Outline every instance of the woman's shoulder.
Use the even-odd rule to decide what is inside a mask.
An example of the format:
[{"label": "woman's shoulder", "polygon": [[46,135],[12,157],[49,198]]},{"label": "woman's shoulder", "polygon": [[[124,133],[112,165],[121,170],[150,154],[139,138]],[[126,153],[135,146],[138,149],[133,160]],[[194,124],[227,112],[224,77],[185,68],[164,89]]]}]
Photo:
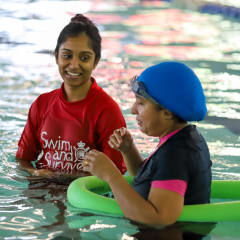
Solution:
[{"label": "woman's shoulder", "polygon": [[31,109],[35,109],[39,112],[45,112],[49,107],[50,106],[55,103],[55,100],[57,100],[60,93],[60,89],[56,89],[54,90],[40,94],[34,101],[31,106]]},{"label": "woman's shoulder", "polygon": [[205,141],[202,135],[199,130],[198,130],[196,125],[190,124],[189,124],[174,135],[170,138],[169,137],[169,141],[171,144],[182,145],[192,145],[197,144],[201,142]]},{"label": "woman's shoulder", "polygon": [[37,99],[42,100],[47,100],[53,97],[55,97],[60,94],[60,89],[53,89],[55,90],[51,90],[51,91],[40,94]]},{"label": "woman's shoulder", "polygon": [[105,91],[102,87],[98,85],[95,91],[96,91],[94,95],[95,97],[95,101],[105,103],[102,105],[104,108],[109,107],[113,107],[113,106],[118,108],[119,106],[118,104],[110,94]]},{"label": "woman's shoulder", "polygon": [[60,95],[60,89],[54,89],[54,90],[40,94],[36,99],[35,102],[37,102],[39,104],[47,104],[51,103],[51,101]]},{"label": "woman's shoulder", "polygon": [[187,126],[183,128],[183,129],[172,136],[160,147],[156,153],[156,155],[163,156],[166,158],[173,158],[179,156],[184,156],[189,154],[189,152],[194,151],[199,151],[199,147],[200,143],[204,140],[201,135],[198,131],[195,125],[187,125]]}]

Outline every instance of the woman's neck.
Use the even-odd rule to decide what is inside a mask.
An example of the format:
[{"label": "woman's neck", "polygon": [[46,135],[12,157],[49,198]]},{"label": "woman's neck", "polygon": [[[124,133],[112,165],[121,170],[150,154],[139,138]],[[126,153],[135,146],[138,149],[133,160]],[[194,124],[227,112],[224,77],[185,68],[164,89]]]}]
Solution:
[{"label": "woman's neck", "polygon": [[88,81],[87,83],[78,87],[72,87],[68,85],[64,85],[65,95],[67,101],[69,102],[73,102],[83,100],[87,95],[91,87],[92,83],[92,81]]},{"label": "woman's neck", "polygon": [[172,125],[168,127],[170,128],[166,129],[166,131],[159,137],[161,138],[168,135],[169,134],[175,131],[183,128],[187,126],[189,124],[186,122],[182,123],[175,123]]}]

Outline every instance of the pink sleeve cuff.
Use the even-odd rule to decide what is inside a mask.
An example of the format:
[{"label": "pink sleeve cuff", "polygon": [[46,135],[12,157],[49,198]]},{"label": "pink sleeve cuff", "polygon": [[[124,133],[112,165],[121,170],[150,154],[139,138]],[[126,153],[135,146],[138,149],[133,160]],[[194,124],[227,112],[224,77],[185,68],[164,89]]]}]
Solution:
[{"label": "pink sleeve cuff", "polygon": [[160,180],[152,181],[151,187],[156,188],[160,188],[176,192],[177,193],[184,197],[187,187],[187,182],[183,180],[179,180],[175,179],[176,180]]}]

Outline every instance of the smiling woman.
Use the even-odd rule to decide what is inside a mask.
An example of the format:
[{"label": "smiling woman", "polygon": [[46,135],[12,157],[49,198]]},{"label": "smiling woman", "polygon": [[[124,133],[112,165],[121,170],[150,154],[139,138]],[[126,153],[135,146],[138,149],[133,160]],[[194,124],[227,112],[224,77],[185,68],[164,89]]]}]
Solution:
[{"label": "smiling woman", "polygon": [[[62,176],[69,177],[76,177],[89,175],[89,173],[84,172],[82,163],[85,153],[91,149],[97,149],[102,151],[111,158],[116,167],[123,173],[125,172],[125,167],[120,153],[108,145],[108,140],[112,132],[117,128],[126,126],[124,118],[118,105],[96,82],[92,75],[92,71],[96,68],[101,56],[101,38],[97,28],[88,18],[78,13],[76,16],[72,18],[70,23],[64,27],[59,36],[55,50],[55,57],[63,82],[61,88],[52,91],[41,95],[35,100],[30,109],[27,122],[18,145],[18,150],[15,158],[19,161],[21,167],[28,171],[32,175],[54,178]],[[31,162],[37,160],[35,169]],[[98,102],[104,102],[104,105],[99,105]]]},{"label": "smiling woman", "polygon": [[97,60],[94,52],[88,43],[88,37],[84,32],[82,34],[76,37],[68,38],[61,46],[59,50],[59,54],[56,54],[56,61],[58,65],[60,74],[63,79],[65,84],[65,88],[67,99],[70,102],[77,101],[85,98],[92,84],[90,80],[92,71],[94,70],[98,63],[99,59]]}]

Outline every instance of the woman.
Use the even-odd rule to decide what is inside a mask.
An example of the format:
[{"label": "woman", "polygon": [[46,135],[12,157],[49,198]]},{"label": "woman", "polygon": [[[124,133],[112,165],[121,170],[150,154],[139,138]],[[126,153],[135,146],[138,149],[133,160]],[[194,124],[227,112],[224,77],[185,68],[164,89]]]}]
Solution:
[{"label": "woman", "polygon": [[[97,85],[95,79],[91,76],[99,61],[101,56],[101,38],[97,28],[88,18],[78,13],[76,16],[72,18],[70,23],[63,28],[58,38],[55,54],[56,62],[63,81],[61,88],[41,95],[35,100],[30,109],[27,122],[18,145],[18,149],[16,157],[22,167],[34,176],[39,176],[51,178],[61,175],[75,177],[89,175],[89,173],[84,172],[82,163],[84,155],[91,149],[97,149],[103,152],[110,158],[122,174],[126,169],[120,152],[112,148],[108,144],[108,139],[114,130],[126,126],[125,121],[119,107],[115,101]],[[36,168],[33,166],[32,161],[36,161]]]},{"label": "woman", "polygon": [[95,150],[91,150],[85,155],[84,166],[85,170],[109,183],[114,195],[124,214],[127,218],[144,223],[154,225],[168,225],[174,223],[180,215],[183,208],[184,204],[193,204],[208,203],[210,199],[211,171],[211,163],[209,151],[206,142],[197,130],[195,125],[190,124],[186,121],[199,121],[203,120],[207,112],[204,93],[200,81],[191,69],[182,63],[176,62],[164,62],[157,65],[147,68],[139,77],[135,77],[131,82],[132,91],[136,94],[136,100],[132,107],[132,113],[135,114],[140,130],[147,135],[159,138],[159,143],[155,151],[144,161],[138,151],[129,132],[126,128],[116,129],[110,138],[109,143],[112,148],[119,150],[123,155],[129,174],[134,176],[133,186],[128,185],[120,173],[105,154]]}]

